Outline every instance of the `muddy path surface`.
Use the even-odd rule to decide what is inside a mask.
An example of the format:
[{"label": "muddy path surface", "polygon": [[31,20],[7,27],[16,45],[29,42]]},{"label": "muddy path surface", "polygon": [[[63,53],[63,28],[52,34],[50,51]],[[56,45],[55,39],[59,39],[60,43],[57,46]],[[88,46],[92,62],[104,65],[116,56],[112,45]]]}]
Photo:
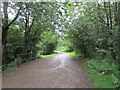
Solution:
[{"label": "muddy path surface", "polygon": [[59,52],[59,55],[56,56],[51,58],[38,58],[35,60],[28,63],[26,63],[17,67],[15,70],[12,70],[8,72],[4,72],[2,75],[2,87],[5,88],[90,88],[91,86],[92,81],[88,78],[88,73],[84,72],[82,64],[84,63],[82,61],[73,59],[74,58],[70,56],[66,53]]}]

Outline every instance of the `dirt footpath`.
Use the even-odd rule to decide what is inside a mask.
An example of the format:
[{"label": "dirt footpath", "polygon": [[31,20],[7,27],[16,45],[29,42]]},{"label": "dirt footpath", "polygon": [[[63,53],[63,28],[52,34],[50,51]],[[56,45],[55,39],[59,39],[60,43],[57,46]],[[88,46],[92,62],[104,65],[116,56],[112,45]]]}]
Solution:
[{"label": "dirt footpath", "polygon": [[83,62],[79,60],[75,60],[70,56],[66,53],[60,53],[59,55],[51,58],[39,58],[35,60],[25,64],[19,66],[14,70],[9,71],[2,74],[2,83],[3,83],[2,87],[5,88],[90,88],[91,86],[92,81],[88,79],[88,75],[87,73],[83,71],[83,67],[82,66]]}]

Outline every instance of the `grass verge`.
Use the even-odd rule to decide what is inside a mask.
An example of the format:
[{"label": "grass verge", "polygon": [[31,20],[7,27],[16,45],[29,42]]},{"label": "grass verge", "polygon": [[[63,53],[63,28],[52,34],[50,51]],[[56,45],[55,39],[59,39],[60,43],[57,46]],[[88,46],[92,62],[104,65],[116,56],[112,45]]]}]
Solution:
[{"label": "grass verge", "polygon": [[90,73],[90,74],[89,78],[93,80],[93,88],[116,88],[118,83],[119,83],[119,81],[116,75],[118,74],[117,71],[118,73],[117,68],[117,66],[113,63],[111,64],[107,62],[109,61],[105,60],[99,60],[94,59],[86,61],[84,65],[84,69],[85,71]]},{"label": "grass verge", "polygon": [[[84,63],[84,70],[90,74],[89,77],[92,81],[93,79],[93,82],[92,87],[95,88],[115,88],[119,85],[119,81],[118,76],[119,76],[118,67],[116,63],[114,62],[113,61],[115,60],[111,60],[111,61],[106,59],[103,60],[99,59],[86,59],[82,60],[86,63]],[[80,59],[79,57],[83,55],[78,55],[74,52],[65,52],[67,53],[71,56],[76,57],[74,58],[78,58]]]},{"label": "grass verge", "polygon": [[43,55],[37,54],[36,57],[51,57],[59,55],[57,53],[53,53],[48,55]]},{"label": "grass verge", "polygon": [[79,60],[82,55],[81,54],[77,54],[74,52],[65,52],[67,53],[74,58],[74,59]]},{"label": "grass verge", "polygon": [[67,53],[71,56],[78,58],[79,57],[83,55],[79,55],[74,52],[65,52]]},{"label": "grass verge", "polygon": [[67,53],[71,56],[76,56],[76,53],[74,52],[65,52]]}]

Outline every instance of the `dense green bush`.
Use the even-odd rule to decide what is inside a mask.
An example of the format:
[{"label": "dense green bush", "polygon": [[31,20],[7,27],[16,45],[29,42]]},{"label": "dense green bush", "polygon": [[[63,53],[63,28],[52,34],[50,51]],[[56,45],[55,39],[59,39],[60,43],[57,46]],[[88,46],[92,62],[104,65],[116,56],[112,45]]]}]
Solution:
[{"label": "dense green bush", "polygon": [[40,54],[49,54],[53,53],[56,47],[56,44],[50,43],[52,44],[45,44],[45,47],[43,47],[43,52]]},{"label": "dense green bush", "polygon": [[46,31],[42,34],[41,38],[43,39],[38,43],[38,47],[40,48],[39,52],[40,50],[40,54],[47,54],[45,55],[53,53],[56,48],[57,44],[57,33],[54,33],[50,31]]}]

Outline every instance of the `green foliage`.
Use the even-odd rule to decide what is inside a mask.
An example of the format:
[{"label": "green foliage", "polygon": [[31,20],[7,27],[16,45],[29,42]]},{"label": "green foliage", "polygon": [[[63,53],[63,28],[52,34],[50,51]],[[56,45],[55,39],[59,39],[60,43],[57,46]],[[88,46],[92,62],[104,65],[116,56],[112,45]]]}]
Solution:
[{"label": "green foliage", "polygon": [[[17,57],[17,54],[18,54],[22,52],[22,48],[23,48],[23,39],[21,33],[22,31],[16,28],[16,27],[11,27],[8,33],[8,37],[7,40],[8,42],[7,42],[7,47],[6,50],[7,50],[7,58],[9,61],[8,61],[9,64],[11,62],[14,61],[15,58]],[[20,43],[20,42],[22,42]],[[13,31],[12,31],[13,30]],[[17,36],[17,37],[16,36]],[[16,38],[15,37],[16,37]],[[16,42],[15,42],[16,41]]]},{"label": "green foliage", "polygon": [[74,52],[65,52],[67,53],[71,56],[77,57],[81,57],[82,55],[81,54],[77,54]]},{"label": "green foliage", "polygon": [[35,56],[38,57],[53,57],[59,55],[57,53],[53,53],[48,55],[40,55],[39,53]]},{"label": "green foliage", "polygon": [[[120,80],[119,73],[117,69],[117,67],[120,71],[120,67],[116,66],[120,63],[120,17],[119,19],[120,11],[120,2],[102,2],[104,3],[88,2],[79,3],[73,2],[62,3],[56,2],[34,2],[36,3],[28,2],[21,2],[22,8],[20,12],[19,17],[9,28],[7,31],[7,40],[2,40],[4,41],[6,46],[4,49],[6,58],[7,58],[7,62],[5,62],[5,64],[12,63],[14,67],[15,66],[27,61],[35,58],[37,54],[37,57],[42,56],[38,54],[36,53],[39,52],[42,54],[49,54],[53,53],[55,49],[62,51],[75,51],[71,53],[69,53],[69,55],[74,56],[81,56],[81,55],[85,57],[92,58],[97,56],[101,56],[103,58],[101,59],[93,59],[89,61],[88,60],[86,64],[86,68],[91,74],[91,78],[94,79],[95,83],[94,82],[94,87],[112,87],[120,87],[119,78]],[[20,2],[15,2],[17,3],[9,3],[10,8],[16,12],[18,7],[20,7]],[[50,57],[52,56],[47,56],[45,55],[45,57]],[[8,19],[9,22],[12,19]],[[55,54],[51,55],[54,56]],[[110,58],[111,60],[108,59]],[[11,64],[10,67],[11,69]]]},{"label": "green foliage", "polygon": [[56,33],[52,33],[51,31],[46,31],[48,32],[44,32],[41,36],[42,39],[41,42],[37,45],[40,46],[40,50],[41,54],[49,54],[53,53],[56,47],[57,43],[57,38]]},{"label": "green foliage", "polygon": [[104,60],[90,59],[92,60],[87,60],[85,64],[84,63],[85,69],[86,71],[90,73],[90,77],[93,81],[93,87],[96,88],[113,88],[118,87],[119,83],[119,79],[118,77],[120,72],[118,70],[118,65],[115,64],[118,64],[112,61],[112,63],[108,62],[108,60],[104,59]]},{"label": "green foliage", "polygon": [[15,60],[6,65],[3,65],[2,70],[4,72],[6,72],[17,68],[17,66],[23,64],[23,63],[27,63],[27,61],[19,57],[18,56]]},{"label": "green foliage", "polygon": [[4,68],[3,72],[7,72],[11,70],[13,70],[18,66],[12,66]]},{"label": "green foliage", "polygon": [[[17,20],[10,26],[7,33],[7,37],[6,48],[5,47],[6,53],[5,51],[7,60],[7,62],[5,62],[5,65],[14,62],[20,57],[21,59],[20,61],[23,63],[22,61],[26,61],[30,60],[35,59],[36,55],[37,52],[40,51],[44,54],[49,54],[53,52],[56,47],[57,44],[56,33],[54,33],[56,28],[55,25],[57,24],[57,20],[56,20],[58,16],[57,12],[60,10],[56,9],[60,6],[56,4],[58,3],[45,2],[37,3],[27,2],[23,2],[21,3],[22,7],[20,13]],[[17,10],[16,7],[18,8],[20,7],[19,2],[15,2],[17,3],[9,3],[10,7],[14,12],[15,10],[14,15]],[[10,14],[11,12],[8,12],[8,16]],[[11,18],[7,18],[9,19],[10,22],[11,20]],[[17,64],[18,66],[18,63]]]},{"label": "green foliage", "polygon": [[73,50],[73,46],[71,41],[69,40],[71,39],[66,37],[67,35],[68,34],[64,35],[66,33],[62,34],[60,35],[58,40],[58,44],[56,48],[57,51],[68,52],[72,52]]},{"label": "green foliage", "polygon": [[[105,2],[104,4],[100,3],[99,4],[94,2],[92,3],[89,2],[85,3],[78,3],[72,11],[72,12],[76,11],[77,8],[79,16],[78,14],[74,13],[74,15],[68,16],[72,18],[72,20],[68,20],[71,22],[67,28],[65,33],[67,34],[67,38],[69,38],[72,43],[73,47],[74,47],[74,51],[77,53],[81,53],[86,57],[91,57],[95,54],[94,53],[104,54],[103,55],[104,58],[107,54],[112,55],[113,59],[119,60],[120,52],[117,48],[119,48],[119,29],[117,28],[116,27],[120,26],[119,25],[114,23],[119,22],[118,20],[113,20],[113,18],[116,18],[118,14],[116,14],[116,17],[112,17],[114,16],[114,13],[118,12],[113,9],[118,8],[118,7],[114,5],[118,5],[120,3],[110,3]],[[77,17],[76,17],[75,16],[77,15]],[[79,7],[80,6],[82,7]],[[69,12],[69,9],[68,10]]]},{"label": "green foliage", "polygon": [[74,52],[66,52],[71,56],[76,56],[76,53]]},{"label": "green foliage", "polygon": [[93,86],[95,88],[116,88],[115,84],[114,86],[112,79],[111,81],[111,75],[107,75],[105,76],[104,74],[104,76],[100,74],[96,73],[93,75],[91,75],[91,79],[95,80],[94,81]]},{"label": "green foliage", "polygon": [[[81,54],[85,57],[90,58],[99,57],[96,59],[91,60],[86,63],[87,70],[91,73],[91,76],[90,76],[94,81],[94,87],[101,88],[109,88],[120,87],[120,80],[119,73],[120,67],[118,67],[118,64],[120,64],[120,48],[119,50],[120,44],[120,33],[119,35],[120,28],[116,28],[120,26],[120,19],[118,18],[120,13],[118,15],[119,10],[116,8],[119,8],[120,2],[112,3],[108,2],[100,3],[91,2],[88,2],[84,3],[74,3],[74,9],[70,12],[73,12],[73,14],[68,16],[69,18],[69,27],[68,25],[64,32],[67,36],[72,44],[74,50],[77,54]],[[69,14],[69,10],[68,8],[68,12]]]}]

